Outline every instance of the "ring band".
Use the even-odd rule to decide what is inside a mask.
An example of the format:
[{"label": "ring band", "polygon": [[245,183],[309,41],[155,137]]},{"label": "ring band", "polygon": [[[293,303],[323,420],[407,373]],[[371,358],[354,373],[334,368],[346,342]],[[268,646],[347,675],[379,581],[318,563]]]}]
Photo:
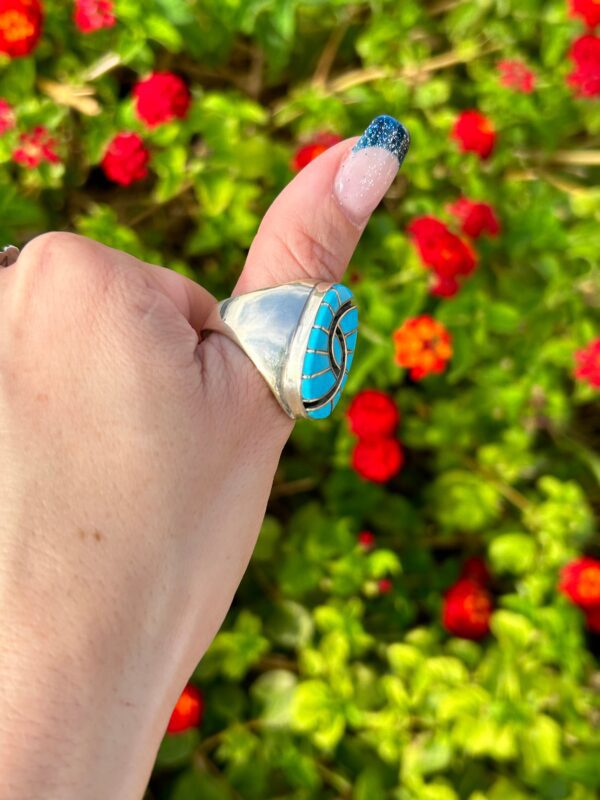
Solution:
[{"label": "ring band", "polygon": [[17,261],[20,251],[18,248],[12,245],[8,245],[0,250],[0,268],[9,267]]},{"label": "ring band", "polygon": [[329,416],[339,400],[350,370],[356,345],[358,325],[358,313],[351,290],[339,283],[303,280],[228,298],[216,304],[203,328],[226,335],[244,351],[262,375],[285,413],[293,419],[300,418],[322,419]]}]

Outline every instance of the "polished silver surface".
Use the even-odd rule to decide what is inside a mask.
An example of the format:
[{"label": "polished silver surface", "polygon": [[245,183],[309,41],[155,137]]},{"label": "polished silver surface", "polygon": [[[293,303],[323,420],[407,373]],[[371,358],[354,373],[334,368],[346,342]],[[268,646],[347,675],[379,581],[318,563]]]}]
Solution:
[{"label": "polished silver surface", "polygon": [[11,266],[13,264],[17,261],[20,251],[18,248],[12,245],[8,245],[0,250],[0,268]]},{"label": "polished silver surface", "polygon": [[268,384],[285,413],[292,418],[308,418],[301,394],[302,367],[312,326],[323,297],[333,284],[328,282],[303,280],[244,294],[224,300],[217,304],[204,325],[205,329],[222,333],[236,343],[252,361]]}]

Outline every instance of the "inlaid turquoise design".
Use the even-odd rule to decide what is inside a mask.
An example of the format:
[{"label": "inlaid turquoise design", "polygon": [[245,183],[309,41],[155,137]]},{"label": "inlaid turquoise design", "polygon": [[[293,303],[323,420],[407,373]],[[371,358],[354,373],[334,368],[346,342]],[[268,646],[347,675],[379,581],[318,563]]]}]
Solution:
[{"label": "inlaid turquoise design", "polygon": [[358,311],[353,302],[353,296],[350,290],[341,284],[334,284],[326,293],[317,312],[309,340],[302,371],[301,396],[308,416],[315,419],[325,418],[330,415],[339,400],[350,370],[356,345],[358,324]]}]

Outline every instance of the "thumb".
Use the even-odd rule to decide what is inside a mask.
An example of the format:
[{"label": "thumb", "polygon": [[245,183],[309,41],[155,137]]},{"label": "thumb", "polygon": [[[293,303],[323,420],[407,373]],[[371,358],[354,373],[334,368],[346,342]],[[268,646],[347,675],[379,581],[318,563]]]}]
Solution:
[{"label": "thumb", "polygon": [[[408,150],[409,136],[403,125],[392,117],[384,115],[374,119],[360,138],[344,141],[326,151],[301,171],[271,205],[260,226],[233,294],[240,294],[301,279],[320,279],[334,282],[340,280],[370,216],[391,185]],[[239,388],[229,394],[234,401],[243,392],[246,404],[254,405],[253,414],[267,415],[266,423],[277,424],[277,417],[288,434],[291,427],[289,420],[277,403],[263,379],[245,354],[234,345],[224,344],[220,335],[213,335],[200,345],[209,357],[215,345],[220,349],[219,371],[224,354],[231,377],[230,383]],[[221,398],[221,409],[227,409],[227,399]],[[239,413],[238,403],[230,410],[235,414]]]},{"label": "thumb", "polygon": [[341,278],[369,218],[391,185],[408,150],[409,136],[404,126],[392,117],[384,115],[374,119],[360,138],[345,141],[326,151],[300,172],[271,205],[260,226],[251,248],[243,271],[233,293],[237,294],[304,278],[336,281]]}]

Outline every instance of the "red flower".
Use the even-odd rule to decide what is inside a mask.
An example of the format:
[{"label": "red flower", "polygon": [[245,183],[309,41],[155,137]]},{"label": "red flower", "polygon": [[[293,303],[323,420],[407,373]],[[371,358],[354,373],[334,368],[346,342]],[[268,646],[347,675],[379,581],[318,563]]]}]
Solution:
[{"label": "red flower", "polygon": [[501,230],[499,221],[493,209],[489,204],[475,201],[462,197],[449,206],[449,210],[459,221],[461,225],[461,231],[468,236],[475,239],[486,233],[491,236],[497,236]]},{"label": "red flower", "polygon": [[589,630],[595,633],[600,633],[600,605],[597,605],[588,610],[584,612],[587,626]]},{"label": "red flower", "polygon": [[114,12],[113,0],[75,0],[74,21],[77,27],[84,33],[90,33],[103,28],[108,28],[114,26],[116,20]]},{"label": "red flower", "polygon": [[390,436],[394,432],[399,420],[399,414],[394,401],[387,393],[373,389],[360,391],[352,401],[346,413],[351,431],[360,438],[378,438]]},{"label": "red flower", "polygon": [[359,475],[368,480],[379,483],[384,483],[398,473],[404,462],[403,450],[399,442],[390,438],[360,440],[355,446],[352,458],[352,466]]},{"label": "red flower", "polygon": [[572,18],[578,16],[583,19],[589,28],[593,28],[600,25],[600,4],[599,0],[570,0],[571,14]]},{"label": "red flower", "polygon": [[452,137],[458,141],[461,152],[474,152],[482,159],[489,157],[495,146],[496,134],[491,122],[486,116],[475,110],[466,110],[461,113],[455,123],[452,132]]},{"label": "red flower", "polygon": [[393,584],[391,580],[386,578],[378,580],[378,586],[379,594],[389,594],[393,589]]},{"label": "red flower", "polygon": [[600,388],[600,336],[592,341],[585,347],[575,352],[575,357],[576,363],[575,376],[578,380],[587,382],[593,387]]},{"label": "red flower", "polygon": [[569,54],[570,58],[575,62],[575,68],[567,78],[568,83],[576,88],[576,94],[581,97],[594,97],[600,94],[600,37],[592,34],[587,34],[580,37],[573,42]]},{"label": "red flower", "polygon": [[484,637],[489,631],[489,622],[492,610],[492,600],[488,591],[477,582],[467,578],[461,578],[445,593],[442,612],[442,622],[447,631],[456,636],[463,638],[476,640]]},{"label": "red flower", "polygon": [[457,294],[460,287],[457,279],[453,277],[448,277],[437,275],[431,285],[430,291],[433,295],[445,298],[450,298]]},{"label": "red flower", "polygon": [[111,180],[123,186],[127,186],[136,181],[143,179],[148,173],[147,165],[150,159],[150,154],[139,134],[124,132],[116,135],[110,143],[102,160],[101,165],[107,177]]},{"label": "red flower", "polygon": [[461,572],[461,578],[467,578],[483,586],[487,585],[489,583],[491,576],[487,565],[484,559],[478,556],[471,556],[464,563]]},{"label": "red flower", "polygon": [[323,152],[343,140],[338,134],[324,132],[317,135],[307,143],[296,150],[292,160],[292,169],[297,172],[299,171]]},{"label": "red flower", "polygon": [[203,698],[199,690],[191,684],[188,684],[183,691],[175,706],[169,721],[167,729],[167,733],[177,733],[185,731],[198,725],[201,721],[204,703]]},{"label": "red flower", "polygon": [[16,120],[15,119],[15,115],[13,109],[7,101],[0,97],[0,135],[15,127]]},{"label": "red flower", "polygon": [[13,160],[18,163],[31,169],[37,167],[41,162],[60,163],[60,158],[55,151],[56,140],[51,137],[47,129],[43,126],[36,126],[32,132],[26,132],[19,135],[19,145],[14,151],[12,155]]},{"label": "red flower", "polygon": [[572,561],[565,565],[561,571],[559,583],[559,590],[577,605],[586,610],[600,605],[600,561],[590,557],[584,556]]},{"label": "red flower", "polygon": [[137,83],[133,90],[138,117],[151,128],[174,119],[181,119],[185,117],[189,109],[191,98],[187,85],[180,77],[170,72],[155,72],[145,79]]},{"label": "red flower", "polygon": [[535,75],[523,62],[516,60],[503,60],[498,63],[498,69],[500,73],[500,81],[503,86],[525,93],[531,93],[535,87]]},{"label": "red flower", "polygon": [[458,290],[459,284],[456,276],[468,276],[476,267],[476,254],[471,245],[452,232],[444,223],[432,216],[423,216],[413,220],[407,228],[425,266],[432,269],[435,275],[432,292],[438,296],[449,297],[454,295]]},{"label": "red flower", "polygon": [[43,10],[40,0],[1,0],[0,5],[0,53],[4,53],[12,58],[27,56],[35,47],[42,32],[43,16]]},{"label": "red flower", "polygon": [[365,550],[370,550],[374,548],[375,542],[375,536],[372,532],[368,531],[361,531],[358,535],[357,539],[360,546],[362,548]]},{"label": "red flower", "polygon": [[400,366],[410,369],[410,375],[413,380],[420,380],[430,374],[443,372],[452,354],[451,336],[445,327],[428,315],[423,315],[405,321],[401,327],[395,331],[393,335],[395,350],[395,360]]}]

